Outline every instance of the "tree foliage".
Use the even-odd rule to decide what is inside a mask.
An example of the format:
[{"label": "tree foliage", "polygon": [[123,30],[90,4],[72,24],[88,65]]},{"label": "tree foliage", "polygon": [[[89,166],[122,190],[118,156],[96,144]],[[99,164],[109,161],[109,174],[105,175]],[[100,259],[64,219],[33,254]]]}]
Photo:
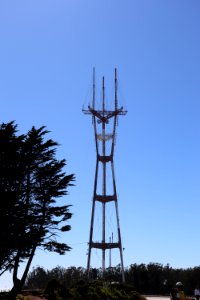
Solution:
[{"label": "tree foliage", "polygon": [[[150,263],[148,264],[133,264],[126,268],[125,273],[125,278],[128,285],[134,286],[137,291],[141,294],[164,295],[169,295],[171,288],[174,287],[177,281],[182,281],[186,295],[193,295],[194,288],[200,284],[200,266],[186,269],[175,269],[169,266],[169,264],[164,266],[158,263]],[[26,288],[35,289],[37,288],[44,289],[48,283],[55,279],[66,288],[72,287],[82,280],[83,281],[87,281],[87,269],[80,267],[73,267],[65,268],[57,266],[57,267],[51,270],[45,270],[40,267],[35,268],[28,274],[26,282]],[[107,283],[120,282],[121,276],[119,265],[112,268],[108,268],[104,274],[104,278],[102,278],[102,269],[90,269],[93,275],[92,282],[102,282]],[[39,281],[41,285],[37,285]]]},{"label": "tree foliage", "polygon": [[72,285],[68,288],[67,288],[55,279],[49,281],[44,292],[47,296],[49,300],[60,300],[64,299],[77,300],[77,299],[82,300],[92,300],[90,299],[99,300],[115,300],[119,299],[124,300],[145,300],[145,297],[139,294],[132,285],[122,284],[116,284],[106,283],[102,281],[94,281],[90,282],[82,280],[77,281]]},{"label": "tree foliage", "polygon": [[[18,135],[17,126],[13,121],[9,123],[0,125],[0,198],[2,202],[2,208],[0,212],[0,238],[3,243],[0,249],[0,266],[1,274],[7,270],[13,270],[13,281],[15,287],[21,288],[24,283],[34,255],[37,248],[40,247],[46,250],[56,252],[62,255],[71,248],[68,245],[57,240],[57,233],[71,230],[68,221],[72,216],[69,210],[70,205],[58,205],[57,200],[67,194],[67,187],[71,186],[74,179],[74,174],[66,175],[64,170],[66,163],[65,159],[60,160],[56,159],[56,152],[58,143],[50,139],[46,139],[46,135],[50,132],[43,126],[37,129],[33,126],[26,134]],[[18,270],[20,262],[28,261],[23,275],[20,281],[17,277]]]}]

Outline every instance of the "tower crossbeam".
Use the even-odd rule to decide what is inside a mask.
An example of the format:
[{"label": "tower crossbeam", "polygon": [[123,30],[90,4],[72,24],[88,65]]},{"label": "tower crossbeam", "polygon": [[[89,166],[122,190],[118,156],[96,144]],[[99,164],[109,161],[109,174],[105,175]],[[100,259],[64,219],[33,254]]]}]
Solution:
[{"label": "tower crossbeam", "polygon": [[115,116],[120,115],[124,115],[128,112],[123,110],[123,107],[120,108],[112,111],[110,110],[96,110],[88,106],[88,110],[84,110],[82,111],[86,114],[91,114],[99,119],[98,122],[99,123],[109,123],[109,119]]}]

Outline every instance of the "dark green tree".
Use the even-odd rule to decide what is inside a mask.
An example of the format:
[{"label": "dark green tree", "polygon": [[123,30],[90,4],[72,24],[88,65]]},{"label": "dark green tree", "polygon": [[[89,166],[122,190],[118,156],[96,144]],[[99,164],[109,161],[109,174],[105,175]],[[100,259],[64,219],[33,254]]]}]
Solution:
[{"label": "dark green tree", "polygon": [[161,264],[155,263],[149,263],[147,266],[148,279],[148,283],[149,287],[148,293],[151,294],[155,293],[156,294],[160,294],[161,292],[162,287],[163,283],[163,267]]},{"label": "dark green tree", "polygon": [[[67,187],[73,185],[74,175],[66,175],[64,169],[67,163],[65,159],[60,160],[56,159],[56,151],[58,143],[50,139],[45,139],[48,132],[44,126],[37,129],[33,126],[27,134],[18,136],[17,133],[17,126],[12,122],[0,125],[0,137],[4,135],[5,147],[0,147],[0,154],[1,184],[0,191],[4,204],[7,200],[9,204],[3,213],[4,219],[4,226],[0,228],[0,237],[5,235],[5,245],[4,249],[0,254],[0,267],[2,271],[9,269],[13,271],[13,288],[10,293],[10,299],[15,299],[16,294],[20,291],[25,282],[35,252],[38,247],[62,254],[71,249],[68,245],[57,241],[57,233],[61,231],[64,232],[70,230],[70,226],[67,223],[71,216],[69,209],[69,205],[57,205],[58,198],[67,195]],[[22,261],[27,263],[21,279],[18,278],[18,269]],[[4,156],[7,159],[5,164]]]},{"label": "dark green tree", "polygon": [[42,267],[36,266],[38,267],[34,267],[31,272],[28,273],[24,287],[26,289],[44,289],[47,284],[49,281],[48,271],[47,271]]},{"label": "dark green tree", "polygon": [[20,228],[16,225],[18,221],[18,217],[20,210],[19,204],[16,200],[17,195],[19,192],[20,184],[23,180],[23,172],[22,167],[20,162],[22,162],[21,155],[21,148],[24,137],[23,135],[19,136],[16,135],[17,130],[17,126],[12,122],[7,124],[1,124],[0,127],[0,197],[1,201],[0,220],[0,238],[1,242],[0,253],[0,274],[2,274],[7,270],[12,268],[17,247],[17,241],[16,237],[20,234]]}]

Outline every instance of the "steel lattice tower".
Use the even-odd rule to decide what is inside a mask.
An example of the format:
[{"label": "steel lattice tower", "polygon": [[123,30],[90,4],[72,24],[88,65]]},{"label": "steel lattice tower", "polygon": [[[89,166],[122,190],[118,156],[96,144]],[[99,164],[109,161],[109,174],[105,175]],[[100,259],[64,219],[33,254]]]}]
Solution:
[{"label": "steel lattice tower", "polygon": [[[119,115],[125,115],[127,112],[122,107],[118,108],[117,87],[117,70],[115,67],[115,72],[114,87],[115,85],[113,110],[107,110],[105,106],[105,95],[104,76],[102,79],[102,94],[101,109],[96,109],[95,92],[95,72],[93,69],[93,91],[92,106],[88,105],[88,110],[82,109],[83,113],[92,115],[95,139],[96,151],[96,165],[92,206],[92,210],[90,227],[88,257],[87,267],[88,275],[89,276],[91,260],[91,253],[93,248],[100,249],[102,252],[102,271],[104,275],[105,267],[106,250],[112,251],[110,250],[118,247],[119,251],[121,264],[122,281],[125,282],[123,259],[123,252],[120,229],[117,195],[114,168],[114,152],[116,137],[116,133],[117,119]],[[117,237],[115,242],[110,238],[108,242],[106,235],[106,208],[108,203],[112,203],[114,205],[116,214],[116,227]],[[94,241],[94,232],[95,208],[98,201],[101,205],[102,217],[102,224],[101,232],[102,240],[99,242]],[[108,168],[112,178],[111,183],[112,187],[109,187],[112,193],[108,195],[108,184],[107,176]],[[101,186],[99,192],[99,178],[100,168],[101,170]],[[108,142],[110,145],[109,152],[107,146]],[[111,132],[107,132],[108,126]]]}]

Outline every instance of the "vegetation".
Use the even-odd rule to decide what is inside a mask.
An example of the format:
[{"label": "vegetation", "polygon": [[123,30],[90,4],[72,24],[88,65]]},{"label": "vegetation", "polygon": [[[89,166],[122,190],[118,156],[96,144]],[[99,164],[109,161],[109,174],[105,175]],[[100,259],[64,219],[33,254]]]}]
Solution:
[{"label": "vegetation", "polygon": [[119,299],[124,300],[144,300],[145,298],[138,293],[133,286],[125,284],[114,283],[114,284],[104,282],[99,280],[95,281],[87,282],[89,281],[80,280],[75,283],[68,288],[61,284],[55,279],[52,279],[47,285],[46,290],[45,288],[44,295],[50,300],[63,300],[67,299],[72,300],[115,300]]},{"label": "vegetation", "polygon": [[[3,204],[0,211],[0,237],[1,241],[0,256],[0,275],[8,270],[12,271],[13,277],[13,288],[9,295],[9,299],[15,299],[17,294],[22,288],[26,279],[35,251],[39,247],[49,251],[53,251],[62,255],[71,248],[68,245],[57,241],[56,233],[70,230],[70,226],[67,223],[72,216],[69,210],[69,205],[57,205],[57,198],[67,195],[67,187],[71,185],[74,180],[74,174],[66,175],[63,169],[66,165],[65,159],[59,160],[56,159],[56,150],[58,143],[50,139],[46,139],[47,131],[44,126],[37,129],[33,126],[26,134],[18,135],[17,126],[13,121],[9,123],[0,125],[0,197]],[[18,276],[18,270],[21,262],[27,262],[23,275],[19,280]]]},{"label": "vegetation", "polygon": [[[169,295],[171,288],[174,287],[177,281],[183,282],[186,295],[193,295],[194,288],[200,284],[200,265],[199,267],[184,269],[173,269],[168,265],[164,266],[158,263],[150,263],[148,264],[134,264],[129,266],[125,271],[126,284],[132,287],[134,286],[139,293],[145,295],[149,294],[158,295]],[[25,286],[28,289],[34,289],[38,288],[43,289],[47,286],[48,282],[56,279],[61,285],[68,289],[76,285],[76,283],[83,281],[87,283],[87,269],[80,267],[70,267],[66,269],[58,266],[51,270],[45,270],[41,267],[34,268],[28,275]],[[120,282],[121,278],[120,267],[116,266],[115,268],[108,268],[104,275],[104,283],[107,284]],[[90,275],[93,282],[101,282],[102,276],[102,269],[92,269]]]}]

